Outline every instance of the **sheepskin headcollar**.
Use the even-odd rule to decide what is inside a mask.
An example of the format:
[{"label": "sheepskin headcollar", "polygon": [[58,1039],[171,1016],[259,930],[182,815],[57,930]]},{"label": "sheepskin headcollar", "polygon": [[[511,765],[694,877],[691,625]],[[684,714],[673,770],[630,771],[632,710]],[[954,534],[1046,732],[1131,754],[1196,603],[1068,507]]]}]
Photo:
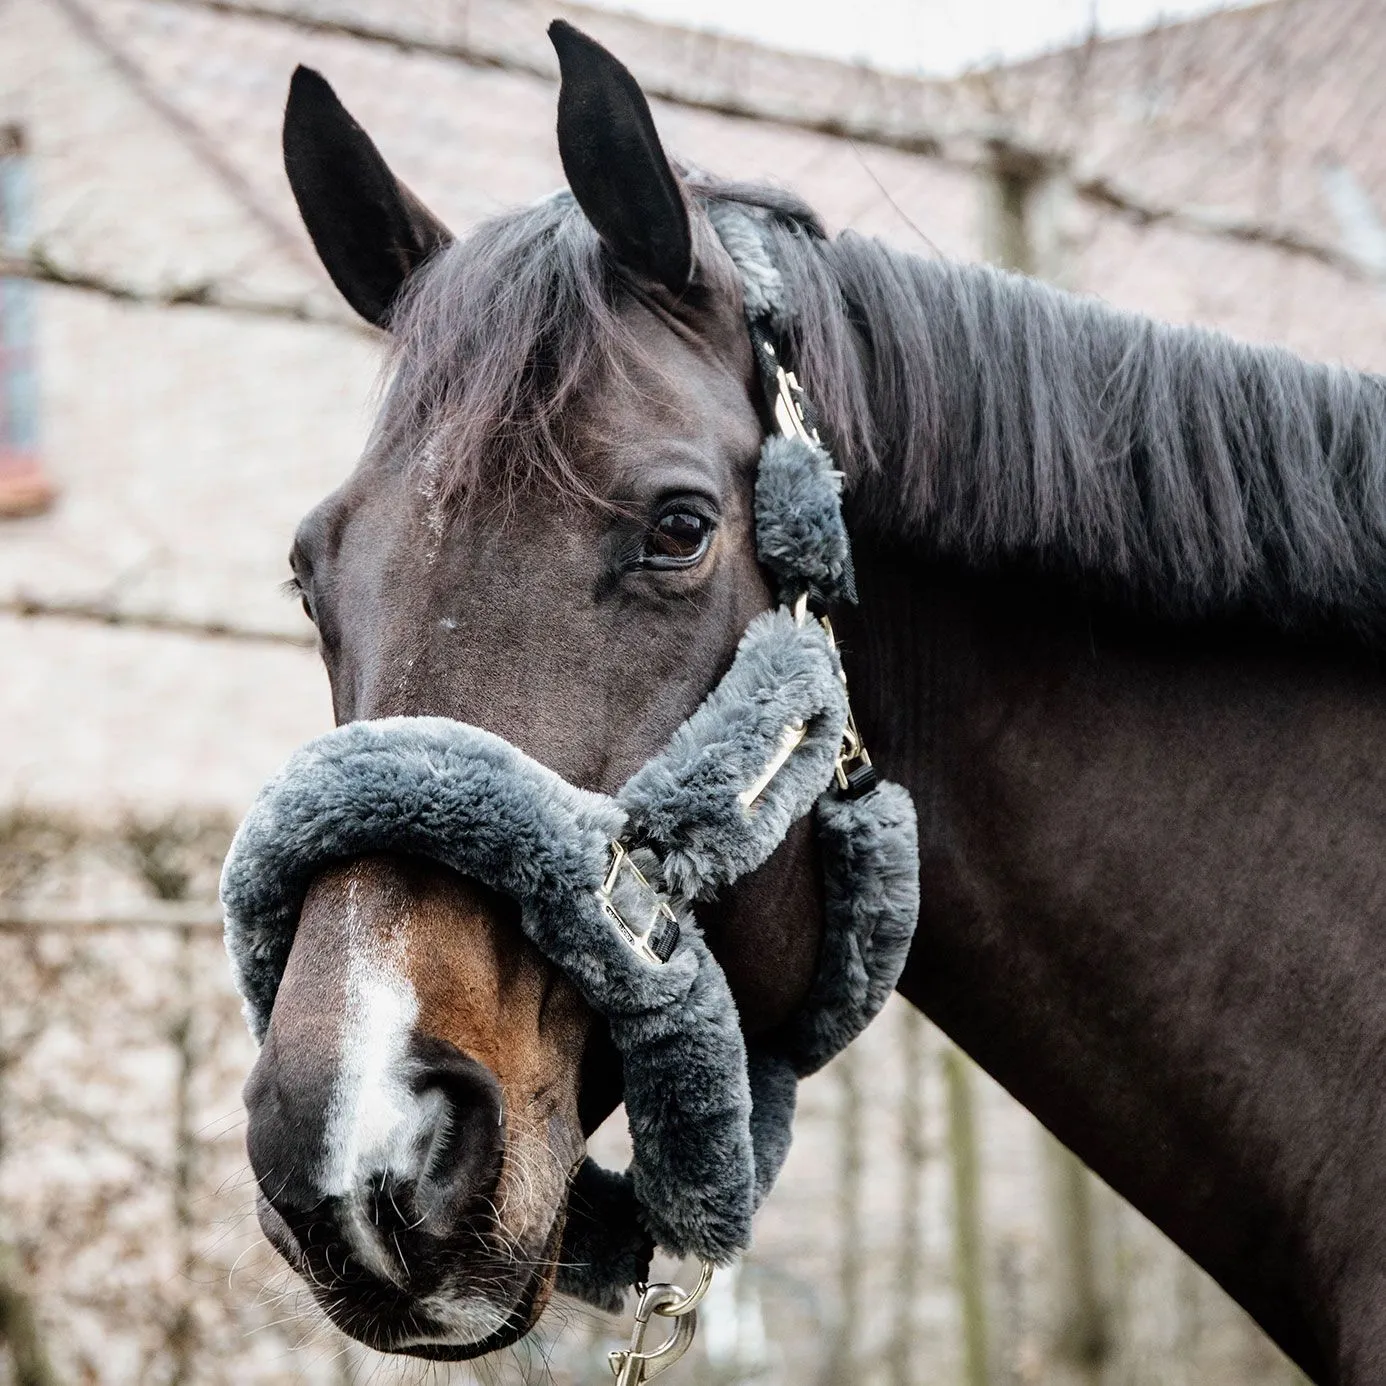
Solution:
[{"label": "sheepskin headcollar", "polygon": [[[653,1244],[722,1265],[749,1245],[752,1215],[773,1184],[789,1147],[797,1081],[838,1053],[880,1010],[903,969],[918,912],[918,858],[914,809],[904,789],[878,781],[855,733],[831,628],[809,611],[854,593],[838,473],[813,433],[800,394],[775,355],[778,275],[755,262],[756,227],[722,217],[717,226],[746,279],[753,338],[782,431],[763,446],[756,490],[757,544],[785,604],[751,621],[730,670],[662,751],[611,797],[579,790],[499,737],[444,718],[402,717],[343,725],[302,747],[261,791],[236,835],[221,878],[227,945],[252,1034],[263,1040],[307,889],[326,864],[369,852],[392,851],[428,857],[517,900],[525,934],[607,1022],[621,1061],[635,1159],[623,1176],[583,1163],[570,1192],[558,1288],[609,1309],[646,1273]],[[813,811],[825,879],[825,930],[817,974],[805,1008],[769,1042],[746,1042],[725,976],[701,937],[692,909],[765,861],[796,820]]]}]

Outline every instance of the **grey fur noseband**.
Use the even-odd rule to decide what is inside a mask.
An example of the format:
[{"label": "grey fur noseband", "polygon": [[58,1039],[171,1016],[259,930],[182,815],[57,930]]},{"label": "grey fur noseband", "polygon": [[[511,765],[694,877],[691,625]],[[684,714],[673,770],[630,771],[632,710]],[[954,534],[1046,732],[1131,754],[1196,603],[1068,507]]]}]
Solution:
[{"label": "grey fur noseband", "polygon": [[[499,737],[449,719],[405,717],[346,724],[303,746],[261,791],[236,835],[221,878],[227,945],[252,1034],[262,1041],[308,887],[324,866],[369,852],[392,851],[430,858],[518,901],[523,931],[607,1022],[621,1059],[634,1159],[624,1176],[584,1162],[570,1192],[558,1288],[608,1309],[645,1275],[653,1245],[722,1264],[749,1245],[752,1216],[777,1176],[790,1142],[797,1082],[841,1050],[878,1013],[903,968],[919,909],[917,844],[913,806],[903,788],[882,782],[846,783],[841,753],[855,735],[831,628],[807,612],[804,593],[822,605],[851,593],[850,553],[839,503],[840,477],[800,416],[764,443],[756,486],[757,547],[786,604],[751,621],[729,671],[661,752],[611,797],[579,790]],[[706,947],[691,910],[767,860],[795,821],[813,811],[824,874],[825,928],[815,981],[802,1012],[767,1042],[747,1044],[724,973]],[[770,389],[775,371],[768,327],[779,276],[753,259],[760,239],[748,217],[739,226],[718,218],[718,228],[746,283],[752,330]]]}]

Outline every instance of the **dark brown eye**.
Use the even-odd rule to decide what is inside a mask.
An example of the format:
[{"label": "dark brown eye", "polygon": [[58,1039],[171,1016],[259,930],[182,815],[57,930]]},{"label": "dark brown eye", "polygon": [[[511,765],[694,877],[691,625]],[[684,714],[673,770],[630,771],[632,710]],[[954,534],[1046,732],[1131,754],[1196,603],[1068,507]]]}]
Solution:
[{"label": "dark brown eye", "polygon": [[691,565],[703,556],[710,540],[712,525],[707,518],[691,510],[674,510],[663,515],[646,537],[642,559],[645,565],[651,567],[678,567]]}]

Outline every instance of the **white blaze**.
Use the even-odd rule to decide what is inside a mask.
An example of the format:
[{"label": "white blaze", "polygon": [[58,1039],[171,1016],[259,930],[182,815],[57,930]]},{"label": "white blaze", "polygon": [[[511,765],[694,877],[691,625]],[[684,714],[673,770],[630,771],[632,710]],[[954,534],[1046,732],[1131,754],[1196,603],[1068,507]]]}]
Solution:
[{"label": "white blaze", "polygon": [[360,920],[356,904],[357,882],[349,881],[346,926],[347,976],[340,1034],[339,1062],[327,1108],[325,1142],[318,1184],[324,1196],[343,1200],[343,1231],[370,1271],[397,1285],[402,1277],[395,1257],[386,1250],[370,1215],[370,1192],[385,1174],[404,1181],[416,1177],[419,1154],[439,1118],[440,1093],[417,1094],[412,1087],[409,1047],[418,1013],[418,1001],[405,967],[404,949],[396,938],[381,937]]},{"label": "white blaze", "polygon": [[[370,1217],[370,1192],[384,1174],[406,1183],[419,1177],[439,1121],[446,1119],[443,1094],[436,1090],[416,1092],[410,1045],[419,1010],[418,999],[408,974],[401,927],[384,937],[358,916],[355,878],[349,882],[346,920],[347,976],[340,1030],[340,1059],[327,1109],[325,1147],[318,1185],[325,1196],[343,1200],[342,1232],[364,1264],[379,1277],[404,1289],[403,1269]],[[440,1332],[418,1335],[409,1345],[472,1343],[501,1329],[509,1314],[480,1295],[458,1299],[428,1296],[418,1306]]]},{"label": "white blaze", "polygon": [[366,955],[353,948],[348,961],[348,976],[340,1061],[328,1107],[326,1146],[320,1184],[326,1196],[344,1196],[361,1188],[369,1179],[387,1173],[406,1178],[414,1174],[415,1152],[424,1117],[436,1111],[437,1093],[422,1101],[409,1084],[409,1043],[418,1014],[417,998],[407,977],[390,965],[388,957]]}]

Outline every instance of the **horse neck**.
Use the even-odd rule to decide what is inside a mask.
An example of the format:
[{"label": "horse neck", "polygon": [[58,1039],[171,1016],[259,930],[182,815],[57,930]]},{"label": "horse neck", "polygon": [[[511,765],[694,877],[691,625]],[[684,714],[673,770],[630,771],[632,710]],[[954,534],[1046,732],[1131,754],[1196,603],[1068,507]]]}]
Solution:
[{"label": "horse neck", "polygon": [[842,620],[847,668],[863,733],[884,774],[905,782],[920,809],[923,903],[918,938],[900,988],[1059,1137],[1216,1277],[1293,1357],[1315,1374],[1324,1367],[1324,1336],[1343,1337],[1323,1292],[1359,1254],[1361,1212],[1386,1212],[1379,1153],[1386,1128],[1361,1102],[1361,1064],[1386,1046],[1386,941],[1370,927],[1386,895],[1380,856],[1386,800],[1386,720],[1374,672],[1359,663],[1233,628],[1201,635],[1137,624],[1034,578],[988,578],[926,560],[857,526],[860,608]]}]

